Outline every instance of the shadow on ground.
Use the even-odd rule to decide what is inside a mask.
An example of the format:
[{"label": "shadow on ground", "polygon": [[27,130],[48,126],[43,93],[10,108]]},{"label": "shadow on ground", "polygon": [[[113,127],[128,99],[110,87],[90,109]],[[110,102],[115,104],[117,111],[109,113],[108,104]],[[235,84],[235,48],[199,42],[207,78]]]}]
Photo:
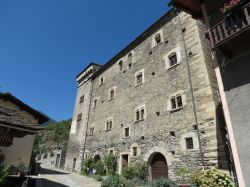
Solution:
[{"label": "shadow on ground", "polygon": [[69,174],[69,173],[57,171],[43,168],[42,167],[39,173],[42,174],[48,174],[53,175],[53,174],[57,175],[64,174]]},{"label": "shadow on ground", "polygon": [[56,182],[45,179],[39,179],[43,187],[70,187]]}]

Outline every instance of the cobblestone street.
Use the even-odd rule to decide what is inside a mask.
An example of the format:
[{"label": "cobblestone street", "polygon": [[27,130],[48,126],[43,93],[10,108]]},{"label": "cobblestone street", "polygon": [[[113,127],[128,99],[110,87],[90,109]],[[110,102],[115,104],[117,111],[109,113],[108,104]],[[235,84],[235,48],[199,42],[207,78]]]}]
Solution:
[{"label": "cobblestone street", "polygon": [[78,174],[66,171],[60,170],[54,170],[46,169],[42,168],[40,173],[37,182],[37,187],[99,187],[102,185],[94,180]]}]

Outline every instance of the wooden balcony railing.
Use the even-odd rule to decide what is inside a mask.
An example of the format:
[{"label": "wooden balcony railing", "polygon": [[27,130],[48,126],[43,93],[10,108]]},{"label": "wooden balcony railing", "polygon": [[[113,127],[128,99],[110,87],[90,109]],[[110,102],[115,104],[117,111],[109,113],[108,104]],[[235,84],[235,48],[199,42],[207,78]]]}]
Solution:
[{"label": "wooden balcony railing", "polygon": [[210,35],[213,49],[217,48],[217,47],[231,39],[242,32],[250,28],[250,1],[249,3],[244,6],[243,6],[241,14],[240,11],[238,15],[238,13],[233,14],[231,17],[224,19],[216,25],[214,27],[210,28]]}]

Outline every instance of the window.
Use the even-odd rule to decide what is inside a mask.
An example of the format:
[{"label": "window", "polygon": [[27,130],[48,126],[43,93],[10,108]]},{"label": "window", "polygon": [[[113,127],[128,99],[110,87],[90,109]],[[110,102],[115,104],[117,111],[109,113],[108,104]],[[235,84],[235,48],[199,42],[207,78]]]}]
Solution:
[{"label": "window", "polygon": [[132,65],[130,62],[128,65],[129,69],[131,69]]},{"label": "window", "polygon": [[81,113],[77,115],[77,121],[81,121],[82,117],[82,113]]},{"label": "window", "polygon": [[133,156],[137,156],[137,147],[133,147],[132,150],[133,148]]},{"label": "window", "polygon": [[194,148],[193,143],[193,138],[186,138],[186,149],[193,149]]},{"label": "window", "polygon": [[107,121],[106,124],[106,131],[111,131],[112,127],[112,120],[111,119]]},{"label": "window", "polygon": [[110,100],[114,99],[115,93],[115,89],[113,88],[109,90],[109,100]]},{"label": "window", "polygon": [[109,150],[109,154],[112,154],[113,156],[114,152],[113,150]]},{"label": "window", "polygon": [[93,108],[96,108],[97,106],[97,99],[94,99],[93,106]]},{"label": "window", "polygon": [[142,76],[143,78],[142,73],[139,73],[136,77],[136,83],[137,85],[142,84]]},{"label": "window", "polygon": [[125,128],[124,131],[124,135],[125,137],[129,137],[130,135],[129,128]]},{"label": "window", "polygon": [[88,135],[93,136],[94,134],[94,127],[91,127],[90,130],[90,134]]},{"label": "window", "polygon": [[154,40],[155,38],[155,43],[156,45],[160,43],[161,43],[162,39],[161,40],[161,36],[159,32],[155,37]]},{"label": "window", "polygon": [[119,64],[119,70],[122,71],[123,65],[123,61],[121,61],[123,60],[119,61],[118,66]]},{"label": "window", "polygon": [[84,101],[84,96],[83,94],[80,98],[80,99],[79,103],[83,103]]},{"label": "window", "polygon": [[103,85],[104,81],[104,79],[105,78],[101,77],[100,82],[100,86]]},{"label": "window", "polygon": [[140,107],[142,108],[137,108],[136,111],[136,121],[140,121],[145,119],[145,111],[144,107]]},{"label": "window", "polygon": [[180,95],[175,96],[171,97],[171,109],[175,109],[182,108],[183,105],[182,100],[182,96]]},{"label": "window", "polygon": [[169,55],[168,59],[169,57],[169,65],[170,67],[176,65],[177,63],[177,56],[175,52],[173,53],[170,55]]}]

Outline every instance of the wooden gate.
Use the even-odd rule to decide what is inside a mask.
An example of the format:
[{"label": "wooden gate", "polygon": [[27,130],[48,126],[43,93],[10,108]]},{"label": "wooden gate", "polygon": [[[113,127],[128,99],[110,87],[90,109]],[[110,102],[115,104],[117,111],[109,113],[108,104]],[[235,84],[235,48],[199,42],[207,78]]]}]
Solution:
[{"label": "wooden gate", "polygon": [[153,180],[161,178],[168,178],[168,168],[167,163],[165,158],[162,154],[158,153],[154,156],[153,156],[151,164],[152,178]]}]

